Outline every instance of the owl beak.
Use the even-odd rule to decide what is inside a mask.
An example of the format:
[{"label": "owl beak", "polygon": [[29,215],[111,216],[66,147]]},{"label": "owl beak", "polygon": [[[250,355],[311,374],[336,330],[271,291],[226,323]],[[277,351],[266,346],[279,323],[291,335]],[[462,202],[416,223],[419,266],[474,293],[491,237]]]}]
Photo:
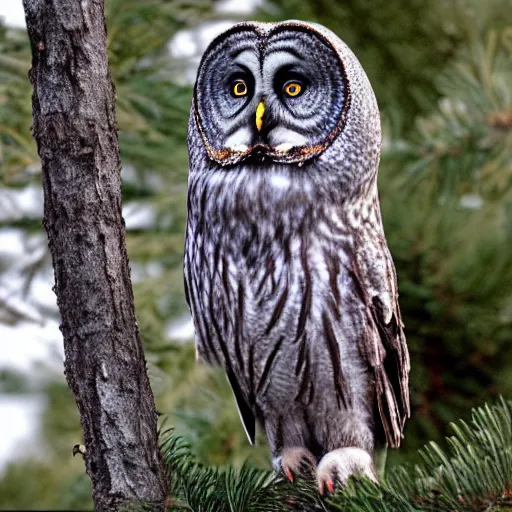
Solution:
[{"label": "owl beak", "polygon": [[265,105],[263,99],[261,99],[257,107],[256,112],[256,116],[255,120],[258,131],[259,132],[261,131],[263,123],[263,117],[265,110]]}]

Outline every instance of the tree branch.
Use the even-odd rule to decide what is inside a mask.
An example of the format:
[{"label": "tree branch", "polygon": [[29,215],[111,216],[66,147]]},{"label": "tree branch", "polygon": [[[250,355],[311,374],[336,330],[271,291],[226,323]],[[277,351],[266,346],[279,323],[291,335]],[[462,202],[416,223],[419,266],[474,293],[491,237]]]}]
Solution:
[{"label": "tree branch", "polygon": [[153,509],[163,509],[166,487],[158,451],[155,406],[148,379],[143,351],[136,322],[121,209],[121,185],[114,91],[108,69],[103,0],[23,0],[33,57],[30,78],[33,88],[33,132],[41,159],[45,202],[44,219],[54,266],[56,295],[61,314],[65,353],[65,374],[79,408],[87,453],[85,458],[87,471],[91,479],[96,510],[118,510],[133,501],[153,504]]}]

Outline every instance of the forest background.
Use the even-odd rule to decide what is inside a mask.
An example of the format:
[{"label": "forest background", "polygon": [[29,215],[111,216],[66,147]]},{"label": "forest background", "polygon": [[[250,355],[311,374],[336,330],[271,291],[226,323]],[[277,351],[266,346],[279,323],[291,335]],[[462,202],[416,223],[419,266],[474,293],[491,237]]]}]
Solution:
[{"label": "forest background", "polygon": [[[430,440],[443,440],[450,420],[469,417],[470,409],[501,396],[512,398],[512,0],[390,0],[382,3],[368,0],[319,1],[281,0],[251,2],[192,0],[106,0],[110,67],[117,91],[117,111],[122,161],[124,212],[138,319],[161,423],[187,438],[199,459],[207,464],[240,466],[247,458],[256,466],[268,467],[268,451],[261,433],[256,447],[249,447],[223,372],[195,365],[190,321],[184,299],[181,270],[187,170],[186,132],[192,85],[200,54],[214,35],[243,18],[271,21],[295,18],[319,22],[334,30],[358,56],[374,87],[382,115],[384,142],[379,184],[386,233],[398,272],[401,305],[412,362],[412,418],[407,425],[403,447],[390,453],[389,465],[416,460],[416,450]],[[31,89],[26,75],[30,66],[30,50],[25,29],[8,27],[0,21],[0,346],[0,405],[37,403],[38,414],[32,414],[32,435],[21,444],[6,446],[7,438],[0,439],[0,452],[10,453],[10,462],[0,468],[0,509],[91,509],[90,486],[82,461],[71,456],[72,446],[81,441],[78,412],[64,379],[58,313],[51,289],[53,276],[43,227],[39,160],[31,133]],[[9,407],[3,407],[2,424],[10,423]]]}]

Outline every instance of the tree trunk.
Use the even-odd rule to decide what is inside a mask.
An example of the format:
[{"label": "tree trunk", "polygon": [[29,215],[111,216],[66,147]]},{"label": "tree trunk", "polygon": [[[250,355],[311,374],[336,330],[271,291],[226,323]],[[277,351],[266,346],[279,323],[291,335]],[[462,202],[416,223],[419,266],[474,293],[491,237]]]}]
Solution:
[{"label": "tree trunk", "polygon": [[155,407],[136,321],[121,209],[121,192],[120,163],[115,115],[115,95],[108,69],[103,0],[23,0],[33,57],[30,79],[33,85],[33,132],[41,159],[44,194],[44,224],[48,234],[55,275],[55,290],[62,320],[65,354],[65,375],[79,407],[86,449],[86,468],[92,482],[95,510],[116,511],[132,502],[150,503],[153,510],[163,509],[166,487],[158,450]]}]

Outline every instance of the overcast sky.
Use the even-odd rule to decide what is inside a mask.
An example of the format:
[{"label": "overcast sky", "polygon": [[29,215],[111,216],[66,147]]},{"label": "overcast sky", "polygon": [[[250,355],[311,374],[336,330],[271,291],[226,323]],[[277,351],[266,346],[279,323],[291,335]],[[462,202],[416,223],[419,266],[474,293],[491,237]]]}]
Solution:
[{"label": "overcast sky", "polygon": [[[0,0],[0,17],[2,17],[7,25],[14,26],[25,26],[25,18],[22,4],[22,0]],[[243,1],[237,0],[222,0],[217,7],[217,11],[226,14],[232,13],[245,14],[249,15],[256,7],[262,4],[262,0],[247,0]]]},{"label": "overcast sky", "polygon": [[2,0],[0,3],[0,15],[3,19],[6,24],[12,26],[25,26],[25,18],[22,4],[22,0]]}]

